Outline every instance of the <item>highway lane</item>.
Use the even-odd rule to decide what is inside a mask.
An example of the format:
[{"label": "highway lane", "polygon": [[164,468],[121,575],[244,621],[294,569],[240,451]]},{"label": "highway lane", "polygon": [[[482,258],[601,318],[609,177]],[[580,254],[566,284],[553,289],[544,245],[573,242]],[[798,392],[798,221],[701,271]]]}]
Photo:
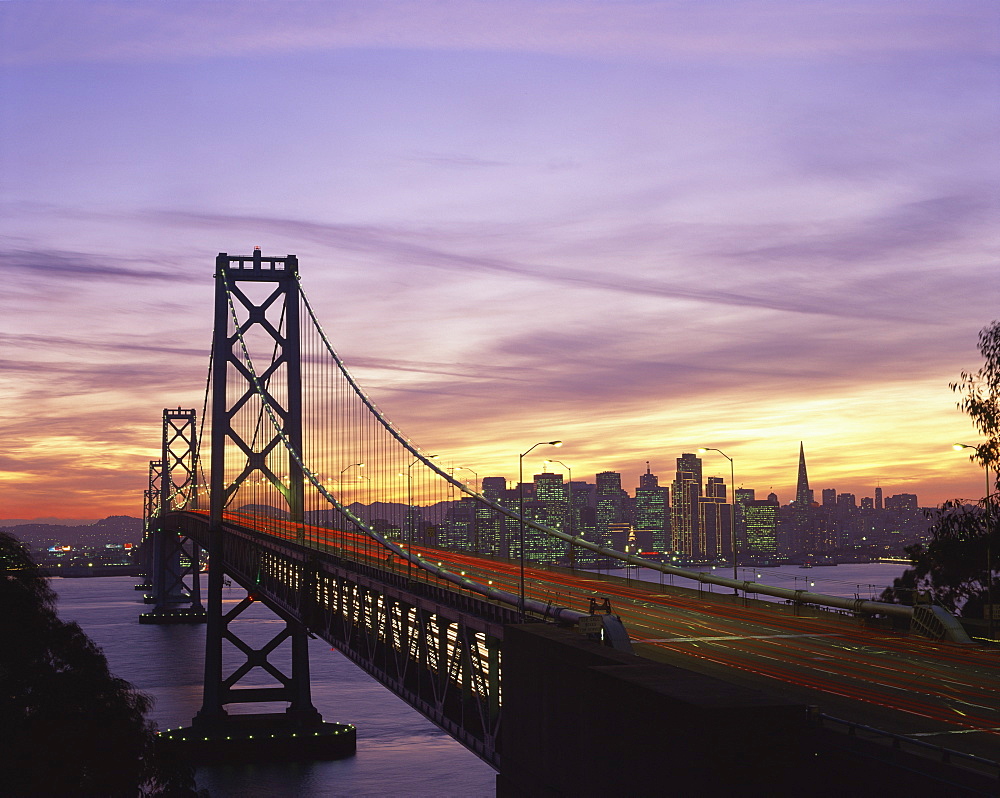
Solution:
[{"label": "highway lane", "polygon": [[[591,596],[608,596],[629,632],[637,654],[736,681],[786,699],[819,706],[825,713],[993,759],[1000,759],[1000,657],[995,650],[934,641],[864,626],[860,620],[814,610],[815,617],[794,616],[790,608],[767,602],[749,602],[749,607],[729,596],[622,580],[593,574],[526,567],[526,593],[529,597],[586,611]],[[431,559],[516,592],[519,573],[518,564],[483,560],[468,555],[422,550]]]},{"label": "highway lane", "polygon": [[[591,597],[608,597],[627,629],[639,656],[700,671],[761,690],[781,699],[817,706],[827,714],[1000,761],[1000,653],[995,649],[938,642],[867,626],[857,619],[812,609],[799,616],[787,605],[734,598],[730,595],[635,581],[567,569],[528,566],[524,570],[527,597],[587,612]],[[515,593],[519,592],[519,563],[415,546],[413,552],[470,578]],[[406,574],[407,565],[356,534],[308,528],[307,536],[315,546],[372,561]],[[270,521],[270,532],[292,538],[292,529]],[[414,578],[426,579],[429,575],[415,568]]]}]

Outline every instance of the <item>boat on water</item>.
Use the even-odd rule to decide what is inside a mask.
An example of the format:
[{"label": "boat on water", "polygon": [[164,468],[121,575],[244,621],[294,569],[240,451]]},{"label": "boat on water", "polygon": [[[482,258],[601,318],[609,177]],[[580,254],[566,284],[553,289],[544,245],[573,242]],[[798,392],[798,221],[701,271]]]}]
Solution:
[{"label": "boat on water", "polygon": [[800,567],[803,568],[822,567],[837,566],[838,564],[837,560],[830,556],[808,556]]}]

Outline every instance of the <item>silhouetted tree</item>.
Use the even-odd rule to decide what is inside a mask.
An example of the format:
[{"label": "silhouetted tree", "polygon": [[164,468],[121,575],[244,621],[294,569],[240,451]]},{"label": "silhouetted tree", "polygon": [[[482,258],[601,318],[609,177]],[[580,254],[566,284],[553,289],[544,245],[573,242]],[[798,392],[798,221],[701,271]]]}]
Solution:
[{"label": "silhouetted tree", "polygon": [[[962,399],[957,406],[972,419],[974,425],[986,439],[974,449],[970,459],[977,461],[987,470],[991,469],[996,477],[997,465],[1000,460],[1000,321],[995,321],[980,331],[978,347],[984,359],[984,366],[974,373],[962,372],[960,380],[949,385],[952,390],[964,394]],[[994,491],[998,485],[994,478]]]},{"label": "silhouetted tree", "polygon": [[969,449],[972,461],[977,462],[987,471],[987,484],[992,486],[982,500],[973,506],[958,500],[946,502],[932,513],[932,541],[926,546],[917,544],[906,549],[913,566],[882,593],[883,600],[912,604],[920,593],[926,593],[930,599],[965,617],[981,617],[991,591],[994,601],[1000,596],[1000,585],[988,563],[992,566],[1000,548],[1000,495],[1000,475],[996,472],[1000,458],[1000,321],[994,321],[979,332],[979,348],[985,363],[977,372],[962,372],[960,381],[949,384],[952,390],[963,395],[957,407],[969,416],[985,441]]},{"label": "silhouetted tree", "polygon": [[129,683],[110,674],[104,654],[75,623],[62,622],[55,612],[56,596],[26,550],[11,534],[0,531],[0,760],[0,794],[7,796],[195,796],[193,770],[179,763],[165,761],[156,745],[155,726],[144,717],[152,702]]},{"label": "silhouetted tree", "polygon": [[[933,519],[932,539],[926,546],[918,543],[905,548],[913,566],[881,594],[883,600],[910,605],[919,600],[921,594],[958,615],[981,618],[989,594],[986,567],[991,541],[994,552],[1000,542],[995,524],[990,524],[987,533],[987,519],[982,502],[972,505],[956,501],[949,501],[929,513]],[[994,596],[1000,597],[1000,586],[994,578]],[[991,511],[995,520],[998,508],[994,502]]]}]

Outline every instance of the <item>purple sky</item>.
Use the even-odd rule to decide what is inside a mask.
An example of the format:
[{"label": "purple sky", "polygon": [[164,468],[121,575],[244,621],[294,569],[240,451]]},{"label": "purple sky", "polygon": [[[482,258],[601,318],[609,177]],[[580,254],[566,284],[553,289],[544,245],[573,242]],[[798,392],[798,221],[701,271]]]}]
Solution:
[{"label": "purple sky", "polygon": [[[210,337],[214,255],[219,252],[299,255],[304,286],[335,345],[378,404],[413,441],[483,475],[515,475],[518,453],[540,439],[563,438],[560,456],[580,479],[611,468],[633,489],[647,459],[667,483],[680,453],[713,445],[735,458],[738,483],[793,499],[799,440],[804,441],[813,486],[859,494],[917,492],[922,504],[980,494],[981,473],[949,444],[979,441],[947,386],[962,370],[979,368],[976,332],[997,316],[1000,6],[993,0],[775,0],[771,2],[141,2],[0,2],[0,176],[4,417],[0,517],[136,515],[164,406],[200,406]],[[728,476],[728,462],[709,454],[705,474]]]}]

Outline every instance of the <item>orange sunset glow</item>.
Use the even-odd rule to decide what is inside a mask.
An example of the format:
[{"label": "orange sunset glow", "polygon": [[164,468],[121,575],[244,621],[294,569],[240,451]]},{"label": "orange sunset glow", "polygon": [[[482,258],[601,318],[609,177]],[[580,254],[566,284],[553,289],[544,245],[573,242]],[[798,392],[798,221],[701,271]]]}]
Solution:
[{"label": "orange sunset glow", "polygon": [[[4,290],[2,519],[97,519],[116,514],[140,516],[149,460],[158,457],[162,408],[202,407],[211,337],[214,258],[217,252],[298,255],[303,287],[334,346],[373,400],[406,435],[445,464],[516,481],[519,454],[536,441],[563,439],[559,455],[579,481],[613,469],[630,492],[648,463],[665,485],[682,453],[715,446],[734,459],[736,484],[792,500],[801,441],[812,487],[864,495],[915,493],[921,506],[982,495],[983,472],[950,445],[980,441],[948,384],[981,364],[976,333],[999,314],[996,292],[997,43],[983,20],[989,4],[970,2],[944,25],[941,5],[920,3],[921,15],[874,3],[865,17],[778,1],[786,24],[770,28],[739,8],[721,33],[704,3],[682,18],[671,5],[584,3],[573,24],[531,2],[503,20],[483,4],[399,5],[390,29],[375,9],[320,3],[291,15],[268,3],[229,15],[222,4],[144,6],[114,3],[66,5],[58,22],[41,17],[41,4],[1,3],[5,143],[0,153]],[[705,474],[729,478],[729,462],[711,452],[704,454]],[[538,473],[549,453],[537,450],[524,460],[525,473]]]}]

